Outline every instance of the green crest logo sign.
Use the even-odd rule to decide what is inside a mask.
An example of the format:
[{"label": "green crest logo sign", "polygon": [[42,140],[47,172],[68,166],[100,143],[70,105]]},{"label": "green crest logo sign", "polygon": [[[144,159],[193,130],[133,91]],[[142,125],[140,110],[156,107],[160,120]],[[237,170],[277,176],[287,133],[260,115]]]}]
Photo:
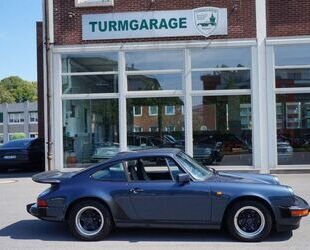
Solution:
[{"label": "green crest logo sign", "polygon": [[197,30],[200,34],[206,37],[212,35],[216,28],[219,22],[219,10],[218,8],[210,7],[201,7],[203,8],[198,8],[193,10],[194,23]]}]

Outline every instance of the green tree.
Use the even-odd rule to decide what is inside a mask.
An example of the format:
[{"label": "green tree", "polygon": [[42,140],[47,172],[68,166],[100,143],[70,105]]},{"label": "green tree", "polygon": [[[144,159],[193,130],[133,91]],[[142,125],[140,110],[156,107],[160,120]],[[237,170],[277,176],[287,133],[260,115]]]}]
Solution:
[{"label": "green tree", "polygon": [[28,101],[32,102],[37,100],[37,86],[35,82],[31,82],[24,80],[17,76],[12,76],[4,79],[0,81],[0,87],[1,87],[5,90],[13,97],[15,102],[18,103]]},{"label": "green tree", "polygon": [[15,102],[15,98],[13,97],[9,91],[2,86],[0,84],[0,104],[3,103],[13,103]]}]

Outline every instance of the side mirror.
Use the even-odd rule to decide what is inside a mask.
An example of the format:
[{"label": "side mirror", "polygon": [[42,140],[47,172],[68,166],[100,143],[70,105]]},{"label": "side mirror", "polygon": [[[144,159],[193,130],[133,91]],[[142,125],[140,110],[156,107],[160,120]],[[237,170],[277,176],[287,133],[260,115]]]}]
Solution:
[{"label": "side mirror", "polygon": [[176,178],[176,179],[178,183],[183,185],[189,183],[190,181],[190,176],[187,174],[185,173],[181,173],[177,175]]}]

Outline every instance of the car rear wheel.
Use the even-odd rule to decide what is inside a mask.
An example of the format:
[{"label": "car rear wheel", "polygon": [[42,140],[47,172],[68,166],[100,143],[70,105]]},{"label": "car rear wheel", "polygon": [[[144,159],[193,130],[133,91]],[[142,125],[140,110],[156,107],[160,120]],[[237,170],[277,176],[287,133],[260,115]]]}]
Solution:
[{"label": "car rear wheel", "polygon": [[72,208],[69,215],[68,221],[69,227],[71,231],[74,236],[81,240],[90,241],[96,241],[104,239],[110,232],[112,228],[112,218],[109,211],[106,206],[97,201],[91,200],[86,200],[79,203]]},{"label": "car rear wheel", "polygon": [[237,239],[242,241],[253,242],[261,241],[265,239],[269,234],[272,228],[272,218],[271,213],[267,207],[262,203],[258,201],[242,201],[235,204],[231,208],[228,213],[227,222],[227,226],[230,233],[233,237]]}]

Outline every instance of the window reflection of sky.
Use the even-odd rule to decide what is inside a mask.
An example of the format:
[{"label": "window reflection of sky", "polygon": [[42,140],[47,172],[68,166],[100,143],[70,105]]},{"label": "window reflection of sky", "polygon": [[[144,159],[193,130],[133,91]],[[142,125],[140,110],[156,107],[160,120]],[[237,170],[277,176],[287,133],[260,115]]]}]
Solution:
[{"label": "window reflection of sky", "polygon": [[297,45],[299,46],[293,45],[289,45],[287,46],[276,46],[275,49],[275,64],[276,66],[297,65],[310,65],[310,45]]}]

